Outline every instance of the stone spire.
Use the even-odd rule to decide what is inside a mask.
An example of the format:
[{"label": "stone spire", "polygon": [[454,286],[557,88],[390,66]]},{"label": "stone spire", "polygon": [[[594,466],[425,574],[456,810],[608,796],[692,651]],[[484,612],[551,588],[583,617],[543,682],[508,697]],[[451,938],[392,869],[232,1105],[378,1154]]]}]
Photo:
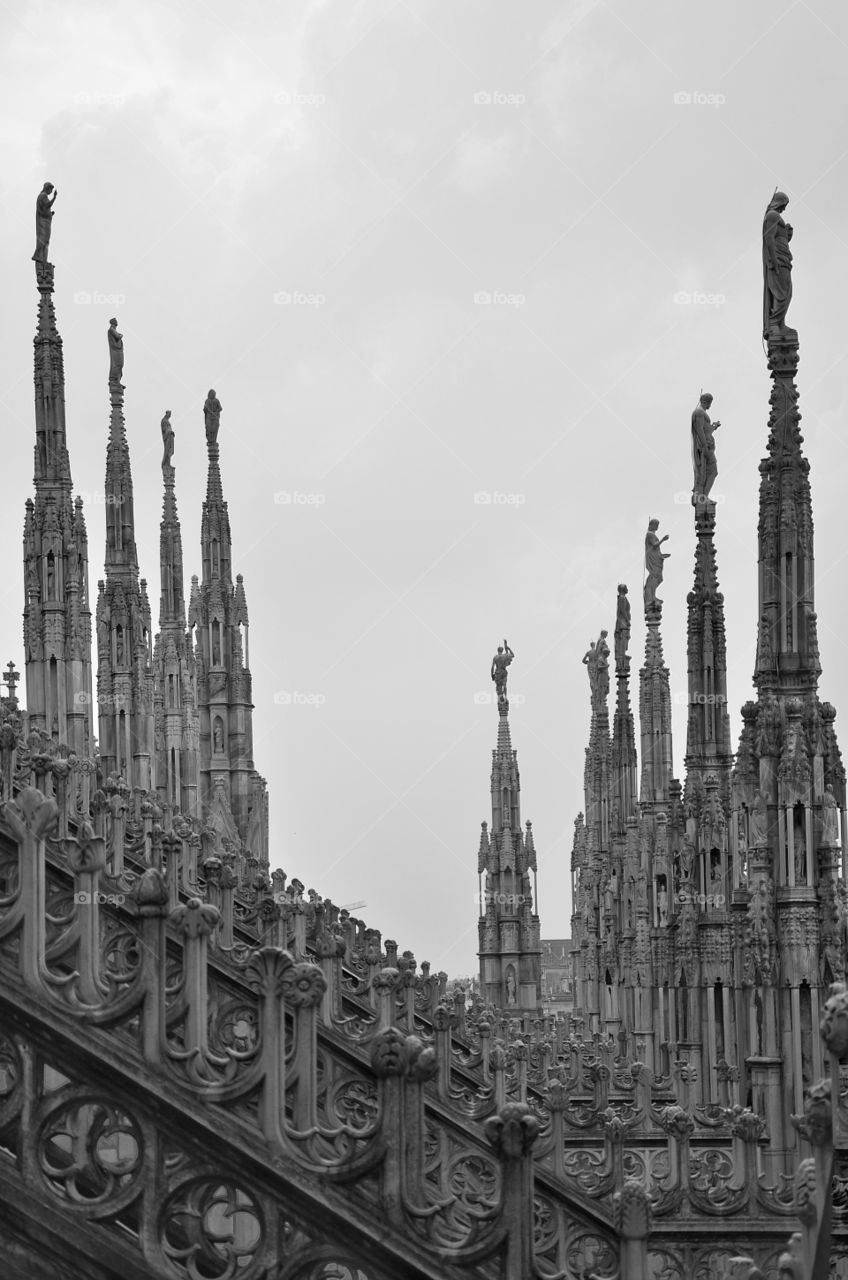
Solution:
[{"label": "stone spire", "polygon": [[153,664],[155,675],[155,785],[160,798],[188,816],[198,816],[199,746],[199,721],[197,703],[196,661],[190,633],[186,631],[183,556],[180,525],[175,494],[175,469],[171,462],[174,448],[174,432],[170,420],[170,411],[166,411],[161,424],[164,448],[162,465],[164,493],[162,518],[160,524],[160,559],[161,585],[159,627],[154,646]]},{"label": "stone spire", "polygon": [[151,617],[145,582],[140,579],[135,537],[132,474],[124,416],[123,339],[113,317],[107,334],[110,354],[109,389],[111,411],[105,482],[106,533],[105,579],[98,584],[97,621],[98,649],[98,710],[100,753],[104,775],[124,776],[130,786],[151,789],[154,740],[154,704]]},{"label": "stone spire", "polygon": [[87,534],[81,499],[72,500],[72,482],[66,437],[63,353],[53,305],[54,265],[47,261],[54,196],[49,182],[38,198],[36,212],[37,246],[33,256],[39,298],[37,328],[34,340],[34,380],[36,436],[34,463],[35,500],[27,500],[24,531],[24,624],[26,703],[29,725],[64,743],[82,758],[93,755],[91,647]]},{"label": "stone spire", "polygon": [[189,612],[189,628],[197,627],[196,652],[197,659],[201,806],[225,838],[243,845],[265,865],[268,860],[268,819],[266,786],[253,764],[252,703],[251,675],[247,664],[248,614],[242,577],[233,585],[231,533],[220,473],[218,436],[222,406],[211,389],[204,406],[208,459],[207,490],[202,512],[201,529],[202,575],[199,585],[193,580]]},{"label": "stone spire", "polygon": [[497,744],[493,752],[491,779],[491,836],[484,822],[478,852],[478,872],[485,881],[480,900],[479,943],[481,990],[484,1000],[496,1008],[535,1011],[541,1006],[541,952],[539,916],[533,911],[536,867],[536,854],[530,822],[522,831],[520,809],[520,783],[516,752],[511,745],[507,691],[507,668],[515,656],[505,640],[492,662],[492,676],[496,689],[498,712]]},{"label": "stone spire", "polygon": [[813,562],[813,528],[809,464],[803,454],[796,377],[799,358],[798,333],[784,323],[792,292],[791,228],[782,220],[788,197],[776,191],[763,222],[764,336],[772,381],[767,453],[760,465],[758,599],[758,639],[754,675],[757,700],[742,707],[743,726],[733,777],[732,845],[734,854],[734,886],[747,907],[745,938],[737,957],[742,982],[755,993],[740,1031],[740,1051],[754,1108],[766,1117],[774,1169],[797,1142],[789,1117],[802,1108],[804,1090],[817,1076],[812,1033],[829,982],[846,979],[845,908],[838,881],[844,836],[845,775],[833,728],[835,708],[819,699],[817,689],[821,668],[817,646]]},{"label": "stone spire", "polygon": [[724,598],[718,587],[715,543],[716,503],[709,501],[696,507],[694,514],[696,542],[693,590],[687,596],[688,711],[686,756],[687,801],[694,792],[703,797],[706,776],[712,774],[717,778],[719,799],[727,812],[730,799],[730,778],[733,760],[727,699],[727,667]]},{"label": "stone spire", "polygon": [[670,798],[670,786],[673,770],[671,703],[668,668],[664,664],[661,630],[662,602],[656,596],[656,589],[662,581],[663,561],[668,556],[659,549],[667,537],[659,538],[655,530],[660,522],[651,519],[646,537],[646,566],[647,576],[643,594],[646,629],[645,663],[640,672],[640,708],[641,772],[640,800],[644,810],[666,809]]},{"label": "stone spire", "polygon": [[630,636],[630,607],[626,585],[618,585],[616,623],[614,637],[616,696],[611,757],[613,786],[613,812],[611,816],[612,835],[624,834],[627,819],[635,814],[637,802],[637,758],[634,719],[631,711],[629,678],[630,656],[628,652]]}]

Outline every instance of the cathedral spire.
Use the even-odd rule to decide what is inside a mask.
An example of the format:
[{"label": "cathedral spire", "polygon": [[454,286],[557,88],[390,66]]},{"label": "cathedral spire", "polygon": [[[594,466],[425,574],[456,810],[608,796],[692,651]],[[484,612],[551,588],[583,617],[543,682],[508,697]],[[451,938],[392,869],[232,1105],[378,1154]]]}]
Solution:
[{"label": "cathedral spire", "polygon": [[515,657],[506,639],[491,662],[491,677],[495,685],[498,713],[497,743],[492,753],[491,790],[491,838],[484,822],[478,852],[478,867],[482,885],[479,926],[481,990],[485,1000],[496,1008],[536,1011],[541,1002],[541,953],[539,916],[534,911],[536,852],[530,824],[522,830],[520,811],[520,783],[516,752],[511,743],[507,689],[508,668]]},{"label": "cathedral spire", "polygon": [[218,438],[222,405],[212,389],[203,405],[208,456],[207,490],[201,518],[202,577],[198,585],[193,578],[189,612],[189,628],[197,627],[199,742],[201,806],[219,820],[219,825],[263,863],[268,861],[267,795],[264,781],[253,767],[252,684],[247,659],[247,603],[241,575],[233,584],[230,524],[220,475]]},{"label": "cathedral spire", "polygon": [[628,819],[634,815],[637,801],[636,775],[637,765],[634,718],[631,710],[629,677],[630,657],[628,652],[631,627],[631,611],[626,584],[619,584],[614,639],[616,694],[612,746],[613,810],[610,819],[613,836],[623,834]]},{"label": "cathedral spire", "polygon": [[35,499],[26,503],[24,538],[26,701],[29,725],[66,744],[81,758],[93,754],[91,658],[91,616],[89,602],[87,535],[81,499],[72,500],[72,481],[66,437],[63,353],[53,305],[54,265],[47,260],[56,192],[47,182],[36,201],[36,248],[33,256],[39,298],[37,328],[34,340],[34,393],[36,436],[34,464]]},{"label": "cathedral spire", "polygon": [[155,786],[160,797],[186,815],[198,817],[199,748],[199,721],[197,705],[196,661],[190,633],[186,631],[183,554],[175,491],[175,469],[172,462],[176,436],[171,420],[171,411],[167,409],[160,424],[163,442],[162,472],[164,493],[162,518],[160,524],[160,559],[161,585],[159,627],[154,646],[155,698],[154,738],[155,742]]},{"label": "cathedral spire", "polygon": [[661,631],[662,601],[657,598],[656,591],[663,579],[664,561],[669,555],[660,550],[669,535],[657,536],[658,520],[651,518],[645,540],[645,555],[646,579],[643,591],[646,628],[645,663],[640,672],[641,803],[652,810],[666,807],[669,800],[673,766],[672,757],[672,732],[669,672],[664,662]]},{"label": "cathedral spire", "polygon": [[113,317],[107,333],[110,362],[109,370],[110,424],[107,448],[105,487],[106,528],[105,579],[99,583],[97,610],[98,657],[98,712],[101,759],[105,775],[123,776],[131,786],[152,789],[152,772],[154,709],[151,618],[145,583],[139,581],[139,569],[135,538],[132,475],[124,415],[123,338]]},{"label": "cathedral spire", "polygon": [[687,799],[704,798],[707,775],[715,775],[720,800],[726,812],[730,799],[730,777],[733,760],[727,699],[727,670],[724,598],[719,589],[715,546],[716,504],[709,496],[717,472],[714,435],[721,423],[711,421],[709,411],[714,397],[704,392],[692,415],[692,433],[694,480],[693,499],[696,542],[693,590],[687,596],[688,709],[686,754]]}]

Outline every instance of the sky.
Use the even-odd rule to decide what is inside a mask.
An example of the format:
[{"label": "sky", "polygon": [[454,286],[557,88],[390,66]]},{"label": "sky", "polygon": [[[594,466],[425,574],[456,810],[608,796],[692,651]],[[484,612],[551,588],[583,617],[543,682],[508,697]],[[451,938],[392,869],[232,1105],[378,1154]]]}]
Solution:
[{"label": "sky", "polygon": [[489,663],[505,636],[516,654],[509,680],[512,737],[522,774],[522,817],[534,821],[543,938],[570,933],[570,854],[591,711],[583,654],[602,628],[613,632],[617,583],[627,582],[633,602],[632,674],[644,657],[643,546],[649,517],[668,535],[662,632],[674,707],[675,774],[682,777],[686,713],[686,601],[694,565],[690,416],[703,387],[716,398],[718,571],[726,606],[733,745],[751,684],[755,648],[758,466],[767,438],[769,378],[762,346],[761,218],[776,185],[790,196],[795,293],[787,320],[800,334],[799,397],[813,492],[822,697],[848,708],[845,593],[846,351],[842,304],[848,293],[848,9],[838,1],[674,3],[375,0],[157,4],[147,0],[7,0],[0,8],[0,115],[3,305],[0,315],[4,574],[0,588],[0,665],[23,666],[21,537],[33,461],[34,199],[47,179],[58,189],[51,245],[58,326],[64,340],[68,445],[75,488],[86,502],[92,588],[102,574],[109,317],[124,333],[126,402],[141,570],[157,610],[162,414],[171,408],[186,573],[200,572],[199,533],[206,460],[202,403],[213,386],[223,406],[219,444],[233,539],[233,571],[243,573],[249,608],[256,766],[270,785],[271,862],[339,904],[366,902],[355,914],[452,977],[476,971],[479,822],[490,817],[489,776],[498,723]]}]

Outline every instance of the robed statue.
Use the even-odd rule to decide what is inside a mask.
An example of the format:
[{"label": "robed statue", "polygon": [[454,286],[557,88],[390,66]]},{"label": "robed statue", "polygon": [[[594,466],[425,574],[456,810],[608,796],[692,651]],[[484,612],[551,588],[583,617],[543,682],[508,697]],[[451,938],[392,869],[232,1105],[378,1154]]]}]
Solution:
[{"label": "robed statue", "polygon": [[108,338],[110,358],[110,365],[109,382],[120,383],[123,371],[124,356],[123,339],[122,335],[117,328],[117,318],[112,318],[109,322]]},{"label": "robed statue", "polygon": [[792,227],[784,221],[782,215],[789,201],[785,193],[776,190],[766,210],[763,223],[763,267],[764,279],[763,334],[764,339],[787,337],[797,338],[797,332],[786,327],[785,320],[792,295],[792,256],[789,244],[792,237]]},{"label": "robed statue", "polygon": [[498,647],[497,652],[492,661],[491,668],[491,679],[495,682],[496,695],[499,702],[506,699],[507,687],[508,667],[513,660],[514,654],[505,638],[504,645]]},{"label": "robed statue", "polygon": [[692,505],[697,507],[706,504],[717,474],[714,433],[721,426],[719,421],[712,423],[708,412],[713,400],[712,394],[704,393],[692,414],[691,425],[693,473],[694,472]]},{"label": "robed statue", "polygon": [[160,425],[164,449],[162,464],[161,464],[163,472],[167,469],[173,469],[171,461],[173,455],[175,443],[175,436],[173,427],[171,421],[171,410],[166,410]]},{"label": "robed statue", "polygon": [[664,561],[671,553],[662,553],[661,548],[662,543],[668,540],[668,534],[659,539],[656,532],[660,522],[655,518],[650,520],[645,540],[645,567],[647,575],[644,587],[644,602],[646,606],[656,603],[661,603],[656,596],[656,591],[662,582],[664,571]]},{"label": "robed statue", "polygon": [[616,619],[614,637],[615,664],[617,669],[624,667],[629,645],[631,626],[631,609],[628,597],[628,587],[624,584],[618,584]]},{"label": "robed statue", "polygon": [[53,214],[52,208],[58,194],[50,182],[46,182],[37,198],[36,205],[36,247],[32,257],[34,262],[46,263],[50,239]]},{"label": "robed statue", "polygon": [[220,422],[220,415],[222,411],[221,402],[217,399],[215,389],[210,389],[204,407],[205,426],[207,443],[212,444],[216,443]]}]

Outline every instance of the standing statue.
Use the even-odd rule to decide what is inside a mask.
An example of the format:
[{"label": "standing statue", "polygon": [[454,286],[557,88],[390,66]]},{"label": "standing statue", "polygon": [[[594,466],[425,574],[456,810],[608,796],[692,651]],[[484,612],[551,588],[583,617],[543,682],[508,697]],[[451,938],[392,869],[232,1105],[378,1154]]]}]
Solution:
[{"label": "standing statue", "polygon": [[715,453],[714,433],[720,426],[720,422],[711,423],[708,411],[713,401],[712,395],[704,392],[691,416],[692,455],[694,478],[692,505],[697,507],[707,503],[712,486],[717,476],[717,467]]},{"label": "standing statue", "polygon": [[166,410],[160,425],[164,448],[164,452],[161,466],[164,473],[167,467],[172,469],[171,459],[173,455],[175,439],[173,426],[170,420],[171,416],[171,410]]},{"label": "standing statue", "polygon": [[492,661],[491,668],[491,678],[495,683],[496,694],[498,702],[505,701],[507,694],[507,679],[508,673],[507,669],[515,656],[505,638],[504,645],[498,647],[497,652]]},{"label": "standing statue", "polygon": [[662,582],[664,571],[664,560],[669,557],[669,553],[661,553],[661,544],[668,540],[668,534],[660,538],[655,534],[660,522],[656,519],[650,519],[645,539],[645,568],[647,572],[647,576],[644,587],[644,600],[645,606],[656,603],[661,604],[656,595],[656,591]]},{"label": "standing statue", "polygon": [[216,444],[220,421],[220,415],[222,411],[221,403],[217,398],[214,389],[210,389],[204,407],[205,425],[207,444]]},{"label": "standing statue", "polygon": [[659,887],[657,895],[657,901],[660,927],[666,927],[668,923],[668,894],[665,887]]},{"label": "standing statue", "polygon": [[763,339],[797,337],[796,331],[786,328],[785,319],[792,295],[792,256],[789,245],[792,235],[792,227],[783,220],[781,215],[788,205],[788,198],[785,193],[776,190],[767,208],[763,223],[763,268],[764,276]]},{"label": "standing statue", "polygon": [[110,358],[110,365],[109,382],[120,383],[123,372],[124,354],[122,334],[117,329],[117,318],[112,318],[109,322],[108,338]]},{"label": "standing statue", "polygon": [[606,640],[608,634],[607,630],[602,630],[595,649],[595,658],[598,675],[598,695],[601,702],[605,702],[609,693],[609,647]]},{"label": "standing statue", "polygon": [[51,232],[53,213],[52,207],[55,202],[58,193],[50,182],[46,182],[37,198],[36,205],[36,247],[32,257],[33,261],[46,264]]},{"label": "standing statue", "polygon": [[822,844],[832,847],[839,844],[839,809],[832,784],[827,784],[823,800],[823,819]]},{"label": "standing statue", "polygon": [[590,646],[582,660],[583,664],[587,666],[590,684],[590,698],[593,711],[602,709],[609,692],[609,648],[606,642],[608,632],[603,630],[597,642],[590,640]]},{"label": "standing statue", "polygon": [[630,640],[631,620],[631,609],[628,597],[628,587],[624,584],[619,584],[618,588],[616,621],[614,635],[615,665],[618,670],[624,667]]}]

